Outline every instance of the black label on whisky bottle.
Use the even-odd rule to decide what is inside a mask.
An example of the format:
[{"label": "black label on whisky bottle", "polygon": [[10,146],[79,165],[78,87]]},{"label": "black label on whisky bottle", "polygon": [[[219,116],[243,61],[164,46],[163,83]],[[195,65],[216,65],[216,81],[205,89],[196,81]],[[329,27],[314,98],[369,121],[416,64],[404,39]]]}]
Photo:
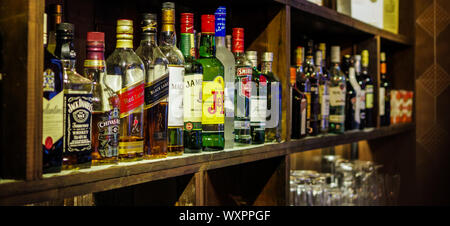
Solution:
[{"label": "black label on whisky bottle", "polygon": [[64,152],[76,152],[91,151],[92,146],[91,143],[91,135],[92,113],[92,94],[64,94]]},{"label": "black label on whisky bottle", "polygon": [[167,74],[152,82],[147,84],[145,88],[145,109],[151,108],[163,100],[163,99],[168,97],[169,93],[169,75]]}]

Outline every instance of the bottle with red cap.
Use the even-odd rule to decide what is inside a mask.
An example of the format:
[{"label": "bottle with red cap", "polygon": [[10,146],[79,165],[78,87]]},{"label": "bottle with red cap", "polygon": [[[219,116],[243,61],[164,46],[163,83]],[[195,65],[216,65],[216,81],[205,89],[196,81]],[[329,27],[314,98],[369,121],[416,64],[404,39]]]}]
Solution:
[{"label": "bottle with red cap", "polygon": [[223,150],[225,145],[224,128],[225,119],[224,110],[224,90],[225,86],[224,77],[224,66],[215,56],[215,19],[214,15],[202,15],[201,20],[201,38],[199,50],[199,58],[197,61],[202,64],[203,70],[202,97],[202,141],[203,151],[212,151]]},{"label": "bottle with red cap", "polygon": [[104,82],[106,71],[106,66],[104,54],[104,50],[105,46],[104,41],[104,33],[100,32],[87,32],[87,56],[84,62],[84,76],[92,80],[93,86],[93,97],[92,120],[92,165],[112,164],[116,164],[118,160],[119,130],[120,123],[119,98],[117,94],[109,87]]},{"label": "bottle with red cap", "polygon": [[234,113],[234,121],[235,145],[242,146],[251,144],[250,121],[250,108],[251,86],[251,82],[252,70],[251,63],[247,59],[244,53],[244,28],[233,28],[233,35],[232,50],[234,54],[236,62],[235,90]]}]

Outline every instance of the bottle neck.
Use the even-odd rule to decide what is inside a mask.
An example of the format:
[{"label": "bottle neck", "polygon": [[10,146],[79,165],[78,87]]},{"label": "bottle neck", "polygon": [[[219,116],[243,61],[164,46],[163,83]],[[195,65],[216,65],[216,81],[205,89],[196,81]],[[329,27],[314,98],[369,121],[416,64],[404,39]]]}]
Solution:
[{"label": "bottle neck", "polygon": [[152,32],[146,31],[147,32],[143,32],[141,36],[141,40],[140,45],[143,46],[155,46],[157,45],[156,32]]},{"label": "bottle neck", "polygon": [[162,24],[161,38],[160,41],[161,45],[166,45],[175,46],[176,44],[176,35],[175,28],[174,24]]},{"label": "bottle neck", "polygon": [[271,73],[272,71],[272,62],[270,61],[264,61],[266,62],[262,62],[261,69],[262,69],[262,73],[267,74],[267,73]]},{"label": "bottle neck", "polygon": [[133,39],[121,39],[123,38],[119,39],[118,37],[116,45],[116,49],[133,49]]},{"label": "bottle neck", "polygon": [[217,47],[226,47],[225,40],[226,42],[226,38],[223,36],[215,36],[216,38],[216,43]]},{"label": "bottle neck", "polygon": [[62,60],[62,59],[73,60],[75,61],[76,57],[75,49],[74,48],[73,37],[69,36],[58,37],[56,44],[55,52],[55,56]]},{"label": "bottle neck", "polygon": [[216,47],[215,44],[215,38],[214,34],[203,33],[202,32],[201,37],[199,52],[200,57],[205,58],[211,58],[215,56]]},{"label": "bottle neck", "polygon": [[189,59],[190,58],[195,59],[195,37],[193,33],[181,33],[180,44],[180,49],[185,59]]}]

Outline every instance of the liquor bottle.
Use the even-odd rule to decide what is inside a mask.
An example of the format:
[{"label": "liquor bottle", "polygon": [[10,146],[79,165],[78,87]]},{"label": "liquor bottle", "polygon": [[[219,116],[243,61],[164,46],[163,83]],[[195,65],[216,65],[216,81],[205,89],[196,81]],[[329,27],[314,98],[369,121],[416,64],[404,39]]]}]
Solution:
[{"label": "liquor bottle", "polygon": [[236,62],[235,91],[234,98],[235,96],[234,105],[235,112],[234,123],[235,145],[243,146],[251,144],[250,112],[251,84],[252,69],[251,64],[247,59],[244,53],[244,28],[233,28],[233,46],[232,50],[234,54]]},{"label": "liquor bottle", "polygon": [[50,6],[50,10],[51,14],[50,21],[51,27],[49,33],[47,49],[51,54],[55,54],[56,42],[56,29],[59,24],[63,22],[63,14],[62,5],[60,4],[53,4],[51,5]]},{"label": "liquor bottle", "polygon": [[365,89],[366,85],[364,77],[362,76],[361,59],[361,55],[355,55],[354,60],[354,64],[356,79],[358,83],[359,87],[360,88],[356,90],[359,91],[356,93],[357,99],[355,100],[359,102],[360,121],[359,119],[359,130],[364,130],[366,126],[366,94]]},{"label": "liquor bottle", "polygon": [[61,61],[47,50],[47,14],[44,14],[44,60],[43,83],[43,113],[42,136],[43,160],[43,173],[56,173],[61,171],[63,152],[63,136],[64,130],[63,125],[63,94],[64,96],[63,87],[63,70]]},{"label": "liquor bottle", "polygon": [[104,54],[105,45],[104,42],[104,33],[100,32],[87,32],[87,50],[86,59],[84,62],[84,75],[93,82],[93,93],[92,126],[92,165],[110,164],[114,164],[118,162],[119,131],[120,121],[119,96],[109,87],[105,85],[106,66]]},{"label": "liquor bottle", "polygon": [[224,76],[225,82],[225,102],[224,100],[225,108],[225,149],[229,149],[233,148],[234,142],[234,135],[233,137],[234,129],[234,88],[235,64],[235,60],[234,56],[232,52],[228,50],[225,44],[226,26],[226,8],[222,6],[216,10],[215,15],[216,56],[217,59],[223,64],[225,72]]},{"label": "liquor bottle", "polygon": [[316,51],[316,59],[315,57],[316,65],[316,73],[318,78],[319,88],[319,95],[320,113],[319,117],[320,123],[319,122],[320,133],[324,134],[328,133],[329,121],[329,112],[330,100],[329,93],[330,83],[328,75],[324,70],[324,64],[325,60],[323,60],[322,56],[325,51],[324,49]]},{"label": "liquor bottle", "polygon": [[265,141],[265,129],[267,106],[267,80],[266,76],[259,71],[257,67],[257,51],[246,51],[246,58],[251,62],[252,66],[252,78],[251,89],[252,87],[250,102],[250,123],[252,140],[252,144],[263,144]]},{"label": "liquor bottle", "polygon": [[185,72],[183,55],[180,50],[176,46],[175,15],[175,4],[172,2],[164,2],[162,5],[162,29],[160,41],[160,49],[169,61],[168,70],[169,68],[169,78],[168,123],[168,156],[176,156],[184,154],[183,137],[184,118],[183,113],[184,112],[183,105],[183,98],[179,98],[183,95],[183,90],[184,84],[183,80]]},{"label": "liquor bottle", "polygon": [[181,13],[181,35],[180,48],[183,54],[185,60],[184,91],[184,98],[183,102],[184,108],[184,148],[185,153],[197,153],[202,151],[202,92],[203,68],[201,64],[196,61],[195,56],[195,48],[194,41],[195,37],[193,33],[194,21],[194,14],[190,13]]},{"label": "liquor bottle", "polygon": [[375,123],[374,120],[375,116],[374,101],[374,84],[368,69],[369,63],[369,54],[368,50],[363,50],[362,53],[362,76],[365,82],[365,94],[366,106],[365,110],[366,114],[366,128],[371,128],[375,127]]},{"label": "liquor bottle", "polygon": [[380,80],[379,97],[379,105],[380,125],[383,126],[389,126],[390,124],[390,98],[391,84],[387,77],[386,59],[386,55],[383,51],[381,54],[381,76]]},{"label": "liquor bottle", "polygon": [[107,73],[105,80],[105,84],[118,94],[120,107],[119,150],[119,161],[127,161],[142,160],[143,156],[144,142],[143,128],[144,120],[144,108],[145,68],[142,61],[133,50],[133,21],[125,19],[118,19],[117,24],[116,35],[117,39],[116,48],[106,61]]},{"label": "liquor bottle", "polygon": [[297,47],[296,54],[296,74],[294,77],[291,73],[292,95],[292,139],[300,139],[307,136],[307,126],[306,122],[307,118],[307,109],[308,111],[307,97],[302,88],[302,76],[303,72],[304,52],[304,47]]},{"label": "liquor bottle", "polygon": [[226,46],[229,51],[232,51],[232,35],[226,35]]},{"label": "liquor bottle", "polygon": [[282,89],[280,79],[272,72],[273,52],[265,52],[262,57],[262,61],[261,68],[262,72],[267,78],[267,112],[265,134],[265,142],[281,142],[282,124],[281,126],[282,116]]},{"label": "liquor bottle", "polygon": [[215,56],[215,30],[214,15],[201,15],[201,38],[199,52],[200,57],[197,61],[202,64],[203,68],[202,101],[202,139],[203,151],[212,151],[223,150],[225,145],[224,130],[225,117],[224,112],[224,90],[225,86],[224,79],[224,67],[220,61]]},{"label": "liquor bottle", "polygon": [[144,158],[149,159],[166,158],[168,150],[168,143],[167,139],[168,121],[167,115],[168,109],[169,81],[168,61],[157,45],[157,18],[156,14],[146,13],[142,15],[141,28],[142,30],[140,46],[137,48],[136,53],[144,63],[145,69],[145,77],[144,114]]},{"label": "liquor bottle", "polygon": [[343,59],[342,68],[343,73],[347,76],[347,86],[345,120],[345,128],[347,131],[352,130],[359,130],[360,126],[361,119],[360,112],[361,114],[360,107],[360,87],[356,79],[354,65],[353,61],[350,55],[345,55]]},{"label": "liquor bottle", "polygon": [[303,73],[302,77],[304,82],[304,91],[307,96],[308,107],[307,114],[307,134],[310,136],[315,136],[319,134],[319,116],[320,112],[319,95],[319,86],[316,71],[314,64],[313,51],[313,41],[309,39],[308,43],[308,47],[306,53],[307,57],[303,67]]},{"label": "liquor bottle", "polygon": [[291,66],[290,73],[290,82],[292,97],[291,95],[292,105],[291,117],[292,121],[292,126],[291,139],[300,139],[306,136],[306,115],[307,101],[306,97],[303,92],[299,88],[299,82],[297,79],[297,68]]},{"label": "liquor bottle", "polygon": [[346,78],[340,67],[340,46],[332,46],[331,51],[331,58],[332,66],[330,70],[330,77],[331,81],[330,88],[330,121],[329,132],[332,133],[340,134],[345,132],[345,118],[346,82]]},{"label": "liquor bottle", "polygon": [[76,53],[74,47],[74,28],[73,24],[67,23],[62,23],[57,26],[57,44],[55,50],[55,54],[61,61],[63,68],[63,78],[64,102],[63,106],[64,118],[63,160],[62,170],[71,169],[75,169],[90,168],[92,160],[91,153],[92,149],[91,136],[92,114],[92,81],[77,73],[75,69],[76,59]]}]

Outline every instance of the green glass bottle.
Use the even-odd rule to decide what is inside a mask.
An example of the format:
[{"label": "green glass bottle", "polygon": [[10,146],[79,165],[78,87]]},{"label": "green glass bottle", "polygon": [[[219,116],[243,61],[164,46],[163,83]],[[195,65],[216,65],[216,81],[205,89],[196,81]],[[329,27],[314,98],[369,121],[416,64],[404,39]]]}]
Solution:
[{"label": "green glass bottle", "polygon": [[201,19],[202,21],[201,25],[202,29],[198,61],[203,67],[202,100],[202,141],[203,151],[212,151],[223,150],[225,145],[224,130],[225,117],[224,112],[224,90],[225,86],[224,81],[224,66],[215,56],[215,20],[214,15],[202,15]]}]

